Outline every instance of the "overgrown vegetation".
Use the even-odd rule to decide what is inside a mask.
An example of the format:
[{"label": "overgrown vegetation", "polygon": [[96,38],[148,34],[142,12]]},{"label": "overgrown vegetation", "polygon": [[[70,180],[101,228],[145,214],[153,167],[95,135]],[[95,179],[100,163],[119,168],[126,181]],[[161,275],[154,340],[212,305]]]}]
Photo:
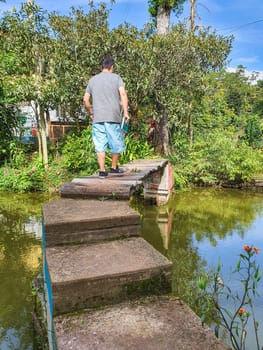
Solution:
[{"label": "overgrown vegetation", "polygon": [[[50,121],[49,110],[56,110],[59,119],[64,122],[73,121],[78,131],[80,121],[88,117],[83,110],[82,100],[87,80],[100,70],[99,63],[102,56],[106,53],[113,55],[116,61],[116,72],[123,77],[128,92],[131,118],[130,134],[126,138],[127,149],[121,158],[122,164],[138,158],[158,156],[168,156],[174,166],[176,187],[182,187],[192,184],[212,185],[232,181],[243,182],[262,174],[262,163],[263,85],[261,81],[251,85],[246,77],[244,67],[239,67],[234,74],[224,70],[233,38],[219,35],[210,29],[197,27],[190,31],[183,23],[176,24],[167,35],[161,36],[147,29],[141,30],[126,24],[110,30],[108,24],[109,11],[104,3],[97,6],[91,3],[89,13],[73,8],[67,17],[44,12],[34,2],[22,5],[21,9],[1,15],[0,24],[0,92],[1,96],[0,111],[0,134],[1,138],[0,153],[0,190],[21,191],[45,191],[59,187],[61,183],[79,174],[91,174],[98,170],[89,127],[81,133],[75,132],[60,140],[56,145],[46,144],[46,131]],[[23,124],[18,112],[22,104],[31,107],[37,129],[38,143],[34,150],[14,138],[14,129],[20,137],[23,133]],[[152,142],[147,141],[149,125],[148,120],[155,120],[155,134]],[[184,1],[171,1],[169,6],[176,9],[183,5]],[[151,2],[159,7],[166,2]]]},{"label": "overgrown vegetation", "polygon": [[224,282],[221,276],[221,269],[222,265],[218,261],[217,269],[211,276],[207,273],[199,277],[198,281],[199,293],[197,304],[200,305],[202,322],[215,323],[215,332],[217,336],[222,335],[226,335],[233,350],[246,350],[246,345],[247,335],[249,331],[249,320],[252,324],[251,328],[255,335],[255,349],[259,350],[262,349],[259,338],[259,324],[255,316],[255,300],[258,295],[258,285],[262,276],[262,274],[254,256],[261,251],[256,247],[244,245],[244,252],[241,253],[235,270],[233,271],[233,275],[237,276],[239,285],[237,290],[231,290]]}]

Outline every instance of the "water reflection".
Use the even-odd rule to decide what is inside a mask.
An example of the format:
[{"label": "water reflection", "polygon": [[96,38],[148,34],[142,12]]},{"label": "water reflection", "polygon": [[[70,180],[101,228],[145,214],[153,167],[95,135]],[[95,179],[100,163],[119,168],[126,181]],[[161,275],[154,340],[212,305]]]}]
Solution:
[{"label": "water reflection", "polygon": [[41,195],[28,195],[6,194],[0,193],[0,279],[1,283],[0,294],[0,346],[1,350],[14,349],[33,349],[32,318],[33,302],[31,286],[31,282],[41,270],[41,241],[39,235],[41,231],[41,209],[43,202],[48,199]]},{"label": "water reflection", "polygon": [[[238,291],[239,286],[239,280],[231,280],[231,274],[237,263],[238,257],[242,250],[244,244],[258,246],[262,252],[256,257],[261,269],[263,269],[263,194],[236,190],[210,189],[194,189],[190,191],[176,194],[166,207],[159,209],[155,207],[146,206],[139,209],[142,214],[142,236],[151,243],[154,247],[167,256],[173,262],[173,293],[184,300],[198,313],[195,308],[196,292],[196,281],[200,271],[210,269],[215,270],[219,258],[223,265],[223,277],[233,291]],[[260,324],[262,334],[263,320],[263,286],[261,280],[259,293],[262,295],[253,302],[257,309],[256,317]],[[253,340],[250,340],[249,350],[254,348]]]}]

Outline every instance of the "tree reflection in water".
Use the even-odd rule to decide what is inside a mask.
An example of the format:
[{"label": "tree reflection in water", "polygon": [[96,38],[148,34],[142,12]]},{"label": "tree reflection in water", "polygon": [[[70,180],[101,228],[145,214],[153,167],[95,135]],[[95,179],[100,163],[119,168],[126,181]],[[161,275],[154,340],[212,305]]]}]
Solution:
[{"label": "tree reflection in water", "polygon": [[31,284],[33,280],[42,269],[41,260],[42,251],[39,233],[41,230],[41,208],[44,201],[49,199],[44,196],[37,194],[31,195],[7,194],[1,193],[0,202],[0,278],[1,282],[0,303],[0,348],[4,350],[7,349],[33,349],[32,319],[33,303]]},{"label": "tree reflection in water", "polygon": [[[239,288],[239,281],[231,280],[231,272],[235,267],[240,253],[244,244],[254,245],[260,248],[262,253],[258,255],[258,263],[263,270],[263,193],[249,192],[237,190],[230,190],[206,188],[196,188],[186,192],[176,193],[166,207],[159,208],[148,206],[137,206],[142,214],[142,235],[147,240],[157,249],[168,257],[173,262],[173,293],[185,301],[195,312],[199,313],[196,302],[197,294],[196,279],[202,270],[215,270],[218,260],[222,262],[224,280],[230,283],[232,290]],[[261,282],[260,298],[255,299],[255,305],[257,309],[257,319],[263,328],[263,287]],[[166,227],[164,218],[161,226],[158,222],[161,215],[162,219],[164,212],[168,213]],[[172,212],[172,219],[168,214]]]}]

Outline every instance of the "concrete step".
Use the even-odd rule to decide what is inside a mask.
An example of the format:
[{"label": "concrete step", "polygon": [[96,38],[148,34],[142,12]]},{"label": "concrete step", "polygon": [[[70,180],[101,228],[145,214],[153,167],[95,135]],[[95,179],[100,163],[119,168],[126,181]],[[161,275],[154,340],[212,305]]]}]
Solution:
[{"label": "concrete step", "polygon": [[103,201],[97,200],[89,200],[64,198],[60,198],[49,203],[43,206],[44,229],[45,233],[46,246],[51,246],[67,244],[90,243],[99,241],[139,235],[141,226],[140,219],[140,215],[136,211],[129,207],[129,203],[125,201],[117,201],[107,200]]},{"label": "concrete step", "polygon": [[86,312],[76,315],[69,315],[59,316],[54,318],[54,328],[57,345],[57,350],[70,350],[74,349],[81,350],[161,350],[224,350],[231,349],[215,337],[211,330],[207,327],[202,327],[200,320],[192,310],[177,299],[165,297],[159,297],[157,298],[150,298],[140,301],[125,303],[94,311]]},{"label": "concrete step", "polygon": [[52,287],[53,303],[53,315],[58,314],[120,302],[127,299],[132,299],[146,295],[164,294],[170,291],[171,285],[172,263],[142,238],[132,238],[87,245],[70,246],[48,247],[46,250],[46,255]]}]

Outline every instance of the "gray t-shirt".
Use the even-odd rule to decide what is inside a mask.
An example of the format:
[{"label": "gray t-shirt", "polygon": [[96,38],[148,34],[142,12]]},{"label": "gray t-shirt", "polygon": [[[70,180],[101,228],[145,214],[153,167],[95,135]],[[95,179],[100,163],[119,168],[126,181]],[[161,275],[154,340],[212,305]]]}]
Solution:
[{"label": "gray t-shirt", "polygon": [[101,72],[90,79],[86,89],[86,92],[92,96],[93,118],[93,123],[104,122],[114,122],[121,123],[121,114],[120,112],[121,108],[119,90],[120,87],[125,86],[120,76],[114,73],[108,72]]}]

